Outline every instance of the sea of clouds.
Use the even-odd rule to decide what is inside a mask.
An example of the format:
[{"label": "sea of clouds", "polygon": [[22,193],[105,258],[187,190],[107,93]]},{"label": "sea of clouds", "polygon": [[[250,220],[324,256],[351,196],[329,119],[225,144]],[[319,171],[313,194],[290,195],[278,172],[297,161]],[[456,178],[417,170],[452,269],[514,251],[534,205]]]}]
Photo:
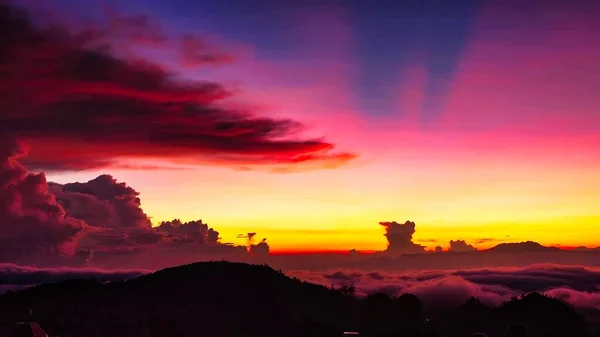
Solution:
[{"label": "sea of clouds", "polygon": [[[569,302],[578,307],[600,309],[600,268],[546,264],[538,264],[520,268],[490,268],[447,271],[416,271],[394,272],[337,269],[325,271],[286,270],[288,276],[319,284],[338,287],[344,284],[354,284],[359,296],[379,292],[395,296],[405,293],[416,294],[426,305],[434,303],[439,304],[458,305],[470,297],[477,297],[486,304],[497,305],[515,296],[529,292],[538,291]],[[97,268],[37,268],[33,266],[22,266],[3,262],[0,266],[0,291],[17,290],[40,284],[60,282],[72,279],[95,279],[105,282],[132,279],[152,271],[140,269],[105,270]]]}]

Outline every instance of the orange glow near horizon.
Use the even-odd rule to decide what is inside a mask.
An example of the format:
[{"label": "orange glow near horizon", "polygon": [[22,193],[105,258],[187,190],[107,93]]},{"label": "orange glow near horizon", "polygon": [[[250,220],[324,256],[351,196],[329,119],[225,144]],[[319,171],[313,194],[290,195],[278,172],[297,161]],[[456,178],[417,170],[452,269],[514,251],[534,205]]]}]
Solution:
[{"label": "orange glow near horizon", "polygon": [[[184,221],[200,218],[219,231],[223,242],[244,244],[243,240],[235,238],[239,233],[258,232],[257,238],[266,237],[273,251],[311,251],[383,250],[388,246],[378,221],[414,221],[418,224],[413,242],[432,248],[438,245],[446,248],[450,240],[462,239],[482,250],[500,243],[532,240],[547,245],[582,246],[597,246],[600,235],[600,216],[595,213],[600,183],[593,180],[593,172],[560,170],[556,172],[522,171],[518,180],[509,169],[505,178],[484,185],[475,168],[470,175],[458,179],[453,175],[444,176],[440,169],[420,173],[409,170],[394,174],[390,172],[378,174],[368,167],[361,168],[358,172],[343,169],[280,175],[263,172],[245,172],[209,167],[192,171],[174,172],[111,172],[119,179],[133,186],[147,186],[141,190],[142,205],[156,223],[177,217]],[[95,175],[90,172],[74,180],[92,179]],[[64,183],[73,179],[73,175],[69,175],[56,180]],[[546,183],[526,182],[536,177]],[[155,180],[154,184],[143,184],[150,179]],[[368,177],[360,181],[358,173]],[[436,180],[426,180],[430,176],[438,176]]]}]

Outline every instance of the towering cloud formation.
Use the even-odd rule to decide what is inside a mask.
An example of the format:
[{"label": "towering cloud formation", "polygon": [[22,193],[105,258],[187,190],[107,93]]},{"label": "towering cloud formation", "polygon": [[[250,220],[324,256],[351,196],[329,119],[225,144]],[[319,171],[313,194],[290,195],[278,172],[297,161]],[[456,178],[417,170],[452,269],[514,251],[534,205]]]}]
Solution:
[{"label": "towering cloud formation", "polygon": [[76,252],[74,245],[77,238],[87,226],[83,221],[68,216],[49,191],[44,173],[30,175],[23,166],[15,160],[25,154],[26,150],[21,143],[5,140],[0,140],[0,261],[22,261],[33,256],[37,259],[63,255],[72,255]]},{"label": "towering cloud formation", "polygon": [[92,252],[95,257],[99,254],[117,254],[121,255],[138,254],[149,248],[159,245],[170,250],[186,247],[186,253],[193,249],[196,253],[214,251],[214,247],[221,247],[217,250],[222,253],[233,250],[240,252],[238,248],[220,243],[219,233],[201,220],[183,222],[178,219],[161,222],[158,227],[153,228],[149,219],[142,210],[138,192],[124,183],[120,183],[110,176],[103,175],[85,183],[75,183],[62,185],[51,183],[51,190],[56,193],[57,199],[63,205],[69,214],[86,221],[90,226],[87,234],[79,242],[79,250]]},{"label": "towering cloud formation", "polygon": [[118,228],[124,227],[151,228],[151,223],[148,217],[142,210],[138,192],[124,183],[118,183],[111,175],[102,175],[86,183],[72,183],[61,185],[50,182],[50,190],[55,196],[57,200],[71,216],[83,220],[90,225],[99,227]]},{"label": "towering cloud formation", "polygon": [[424,246],[412,242],[412,238],[415,231],[415,223],[411,221],[407,221],[403,224],[398,223],[394,221],[395,222],[380,222],[380,225],[384,226],[386,230],[385,236],[388,242],[388,247],[386,251],[393,254],[416,253],[424,252]]},{"label": "towering cloud formation", "polygon": [[[392,221],[394,222],[380,222],[379,224],[385,228],[386,232],[384,235],[388,242],[388,247],[385,252],[397,255],[398,254],[408,254],[430,252],[435,252],[439,253],[445,250],[440,246],[436,246],[435,248],[428,250],[425,249],[426,247],[413,242],[413,236],[416,231],[416,224],[410,220],[402,224]],[[455,252],[461,252],[476,251],[475,247],[467,243],[463,240],[450,240],[448,251]]]},{"label": "towering cloud formation", "polygon": [[[99,263],[103,266],[143,266],[147,268],[156,268],[210,258],[216,254],[221,258],[243,259],[249,255],[246,247],[220,243],[218,232],[200,220],[183,223],[177,219],[161,223],[158,227],[153,228],[148,217],[142,210],[138,192],[134,189],[108,175],[103,175],[85,183],[59,184],[47,183],[44,174],[31,174],[16,160],[25,154],[26,150],[21,143],[4,140],[0,144],[0,262],[46,265],[95,265]],[[259,255],[269,254],[269,247],[264,241],[250,247],[252,253]]]},{"label": "towering cloud formation", "polygon": [[[110,53],[110,34],[104,34],[102,40],[89,31],[71,32],[61,27],[44,29],[33,24],[26,14],[4,3],[0,7],[0,72],[0,134],[16,139],[25,139],[31,146],[30,155],[24,165],[40,169],[67,170],[85,169],[118,165],[122,158],[157,158],[188,163],[203,162],[240,165],[289,164],[312,162],[337,162],[351,159],[352,155],[344,153],[330,153],[333,145],[318,139],[301,139],[298,134],[304,126],[293,120],[260,117],[246,110],[230,108],[221,100],[231,94],[218,83],[186,81],[145,60],[123,60]],[[150,26],[144,17],[126,19],[112,14],[112,31],[139,37],[160,40],[160,33],[143,34]],[[190,39],[185,38],[186,49],[194,49]]]}]

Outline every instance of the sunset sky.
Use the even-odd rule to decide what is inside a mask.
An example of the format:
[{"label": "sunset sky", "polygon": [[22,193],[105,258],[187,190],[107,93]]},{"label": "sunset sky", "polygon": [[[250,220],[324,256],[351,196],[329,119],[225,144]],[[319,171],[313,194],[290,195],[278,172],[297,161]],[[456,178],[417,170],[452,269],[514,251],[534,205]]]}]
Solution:
[{"label": "sunset sky", "polygon": [[[237,234],[251,232],[267,238],[272,252],[327,250],[384,250],[387,244],[380,221],[414,221],[417,225],[414,241],[428,247],[447,246],[449,240],[461,239],[481,249],[501,243],[533,240],[548,245],[577,246],[600,246],[600,42],[599,6],[590,5],[591,1],[528,1],[526,5],[502,0],[457,2],[453,5],[441,5],[442,1],[301,1],[251,0],[229,1],[150,0],[140,1],[89,1],[83,7],[80,0],[28,0],[22,2],[48,19],[79,27],[91,22],[107,23],[117,32],[134,15],[146,14],[145,29],[161,36],[138,36],[135,40],[112,36],[115,52],[126,58],[141,57],[175,71],[184,79],[217,81],[235,93],[223,103],[248,107],[257,116],[289,118],[304,124],[303,139],[324,138],[326,151],[333,144],[332,154],[304,159],[276,157],[265,165],[260,161],[204,154],[175,159],[145,147],[135,154],[136,139],[120,139],[119,165],[95,165],[76,172],[70,169],[45,170],[48,180],[60,183],[85,182],[105,172],[139,191],[143,208],[154,223],[178,218],[184,221],[201,219],[218,230],[223,241],[244,244]],[[174,47],[186,33],[214,46],[222,55],[218,62],[181,57]],[[39,137],[30,140],[32,158],[61,157],[65,140]]]}]

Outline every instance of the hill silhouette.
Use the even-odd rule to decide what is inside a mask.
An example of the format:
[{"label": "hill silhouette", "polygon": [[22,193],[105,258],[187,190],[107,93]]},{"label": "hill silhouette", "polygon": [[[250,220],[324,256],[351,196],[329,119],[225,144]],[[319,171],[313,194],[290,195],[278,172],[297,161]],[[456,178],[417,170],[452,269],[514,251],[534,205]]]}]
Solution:
[{"label": "hill silhouette", "polygon": [[34,317],[45,329],[61,336],[119,336],[133,333],[137,336],[198,335],[198,329],[202,330],[201,334],[225,336],[266,336],[289,335],[290,330],[301,332],[304,326],[309,326],[312,331],[340,328],[339,319],[349,317],[351,310],[342,294],[324,287],[289,278],[282,273],[265,266],[223,262],[204,262],[165,269],[130,281],[103,284],[94,280],[77,280],[38,286],[15,293],[8,293],[2,296],[3,323],[18,320],[20,312],[26,307],[33,309]]},{"label": "hill silhouette", "polygon": [[[395,298],[379,293],[363,298],[354,297],[352,285],[334,289],[301,281],[267,266],[225,262],[200,262],[166,269],[128,281],[104,283],[94,280],[76,280],[38,286],[16,292],[9,292],[0,297],[2,312],[0,324],[3,330],[22,319],[21,313],[26,309],[33,309],[33,318],[50,334],[64,337],[93,336],[211,336],[341,336],[344,331],[360,331],[373,336],[422,335],[432,328],[443,330],[444,336],[467,336],[466,333],[485,332],[491,337],[503,335],[507,325],[515,321],[529,324],[532,335],[540,335],[548,331],[557,331],[584,336],[588,334],[583,321],[570,305],[555,299],[538,294],[528,294],[512,300],[497,308],[489,307],[472,298],[460,307],[443,310],[430,310],[424,307],[416,296],[407,293]],[[424,318],[434,313],[433,320]]]}]

